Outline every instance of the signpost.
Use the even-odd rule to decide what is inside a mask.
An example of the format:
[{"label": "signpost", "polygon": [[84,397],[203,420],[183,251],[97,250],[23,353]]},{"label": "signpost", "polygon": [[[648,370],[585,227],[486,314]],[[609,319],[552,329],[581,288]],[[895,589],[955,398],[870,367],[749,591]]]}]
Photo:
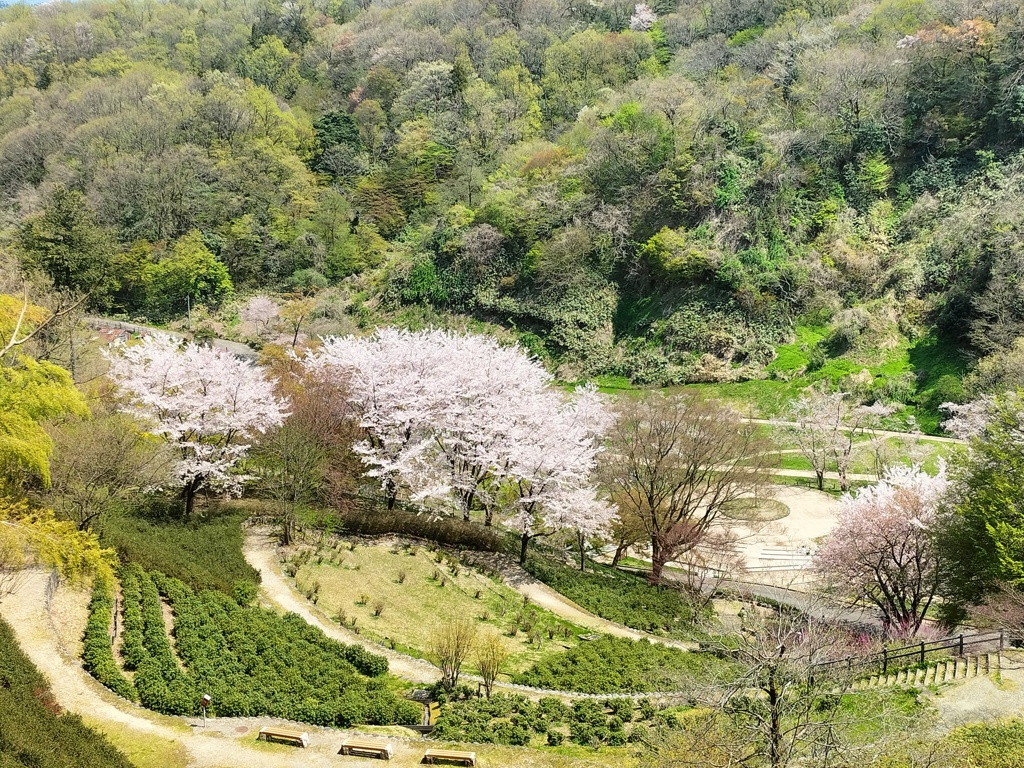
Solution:
[{"label": "signpost", "polygon": [[202,712],[204,724],[204,730],[207,725],[207,711],[212,699],[209,694],[204,694],[201,700],[200,704]]}]

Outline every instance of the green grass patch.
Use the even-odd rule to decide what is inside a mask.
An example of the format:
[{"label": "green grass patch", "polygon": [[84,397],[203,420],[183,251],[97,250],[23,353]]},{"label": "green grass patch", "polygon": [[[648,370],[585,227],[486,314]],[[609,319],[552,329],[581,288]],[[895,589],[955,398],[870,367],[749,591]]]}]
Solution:
[{"label": "green grass patch", "polygon": [[769,522],[781,519],[789,515],[790,511],[787,505],[775,499],[763,499],[743,498],[732,501],[722,507],[722,516],[733,520],[751,522]]},{"label": "green grass patch", "polygon": [[216,589],[232,596],[237,588],[250,591],[259,581],[259,574],[245,561],[242,551],[243,540],[242,523],[249,514],[244,509],[215,506],[204,515],[185,520],[170,510],[156,508],[112,516],[104,521],[100,534],[102,545],[115,549],[123,563],[137,563],[146,571],[158,571],[178,579],[195,589]]},{"label": "green grass patch", "polygon": [[45,678],[21,650],[9,625],[0,618],[0,768],[30,767],[35,768],[132,768],[132,762],[102,735],[87,726],[77,714],[63,713],[53,698]]},{"label": "green grass patch", "polygon": [[[295,552],[283,565],[285,573],[295,577],[296,587],[329,616],[360,632],[363,636],[423,659],[429,655],[430,635],[437,626],[464,617],[476,619],[481,631],[497,631],[509,654],[508,671],[524,670],[537,660],[575,645],[579,634],[586,631],[538,607],[526,604],[518,592],[479,570],[468,566],[443,550],[432,550],[412,544],[363,544],[342,539],[325,548]],[[471,658],[467,670],[474,671]]]}]

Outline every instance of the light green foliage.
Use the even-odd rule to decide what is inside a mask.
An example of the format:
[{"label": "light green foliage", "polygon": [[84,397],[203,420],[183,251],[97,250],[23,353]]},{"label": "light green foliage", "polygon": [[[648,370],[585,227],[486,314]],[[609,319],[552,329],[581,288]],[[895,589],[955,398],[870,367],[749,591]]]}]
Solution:
[{"label": "light green foliage", "polygon": [[9,490],[13,490],[34,479],[49,485],[49,459],[52,442],[40,422],[47,419],[68,415],[87,416],[88,410],[82,396],[74,386],[69,372],[49,362],[35,360],[26,356],[20,356],[9,365],[0,365],[0,480]]},{"label": "light green foliage", "polygon": [[188,300],[194,305],[205,303],[215,304],[230,297],[233,292],[233,286],[227,269],[204,244],[201,233],[194,229],[176,242],[168,255],[145,268],[143,278],[146,286],[147,304],[154,315],[165,317],[179,313]]}]

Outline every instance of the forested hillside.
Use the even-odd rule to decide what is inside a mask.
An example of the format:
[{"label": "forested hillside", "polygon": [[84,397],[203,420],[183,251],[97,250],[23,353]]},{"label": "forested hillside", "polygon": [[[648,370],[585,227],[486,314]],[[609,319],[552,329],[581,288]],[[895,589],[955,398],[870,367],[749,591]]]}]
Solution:
[{"label": "forested hillside", "polygon": [[658,384],[821,378],[861,394],[929,409],[964,395],[958,379],[973,359],[996,353],[968,383],[969,395],[1015,382],[1015,364],[995,365],[1024,328],[1024,305],[1020,303],[1024,118],[1024,21],[1019,3],[900,0],[855,4],[841,0],[662,0],[650,7],[616,0],[449,0],[284,2],[88,0],[0,10],[0,198],[4,249],[65,288],[87,292],[93,309],[161,322],[184,313],[186,301],[217,309],[234,296],[266,291],[321,292],[319,311],[363,324],[466,316],[507,328],[568,380],[602,375]]}]

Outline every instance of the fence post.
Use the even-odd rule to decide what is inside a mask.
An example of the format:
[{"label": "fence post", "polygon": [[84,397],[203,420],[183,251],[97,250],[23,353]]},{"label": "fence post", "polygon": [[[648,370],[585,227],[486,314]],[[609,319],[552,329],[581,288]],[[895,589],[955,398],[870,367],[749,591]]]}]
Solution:
[{"label": "fence post", "polygon": [[962,657],[964,654],[964,635],[960,633],[959,638],[959,651],[958,655]]},{"label": "fence post", "polygon": [[925,661],[925,642],[922,641],[920,645],[920,662],[923,664]]},{"label": "fence post", "polygon": [[887,648],[883,648],[882,655],[883,653],[883,667],[882,671],[883,675],[887,674],[888,658],[888,652]]}]

